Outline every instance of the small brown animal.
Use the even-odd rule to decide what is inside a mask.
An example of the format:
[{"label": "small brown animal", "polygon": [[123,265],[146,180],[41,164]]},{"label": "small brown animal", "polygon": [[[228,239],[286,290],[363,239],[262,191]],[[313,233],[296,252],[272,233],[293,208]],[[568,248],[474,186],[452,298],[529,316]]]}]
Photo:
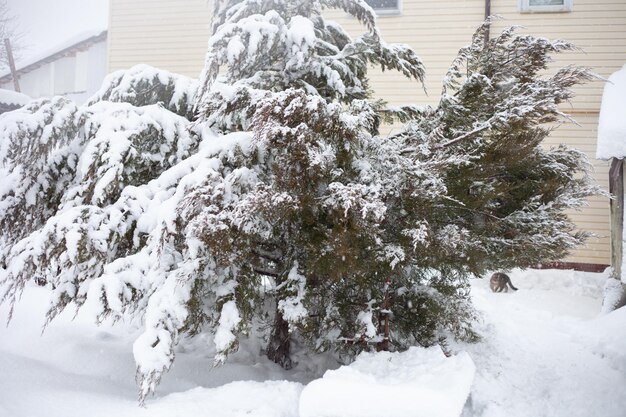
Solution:
[{"label": "small brown animal", "polygon": [[508,292],[508,285],[513,290],[517,291],[518,289],[514,287],[509,276],[504,273],[500,272],[496,272],[491,276],[490,281],[490,287],[493,292],[501,292],[503,291]]}]

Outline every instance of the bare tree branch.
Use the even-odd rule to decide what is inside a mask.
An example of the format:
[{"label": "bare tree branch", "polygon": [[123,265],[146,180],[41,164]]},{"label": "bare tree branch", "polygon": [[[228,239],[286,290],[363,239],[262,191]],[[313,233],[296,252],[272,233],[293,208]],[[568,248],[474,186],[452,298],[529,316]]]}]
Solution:
[{"label": "bare tree branch", "polygon": [[20,54],[20,50],[24,49],[21,41],[22,35],[18,30],[17,21],[16,16],[12,15],[8,6],[7,0],[0,0],[0,69],[8,68],[8,57],[7,52],[4,46],[4,39],[9,39],[12,47],[14,58],[19,60]]}]

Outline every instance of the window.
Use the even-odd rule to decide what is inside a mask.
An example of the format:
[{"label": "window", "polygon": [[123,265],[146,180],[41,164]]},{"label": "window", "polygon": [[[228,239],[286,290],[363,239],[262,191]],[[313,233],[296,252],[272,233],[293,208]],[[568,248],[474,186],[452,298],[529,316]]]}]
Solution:
[{"label": "window", "polygon": [[522,13],[538,13],[563,12],[571,12],[573,8],[573,0],[518,0],[519,8]]},{"label": "window", "polygon": [[378,15],[386,15],[401,14],[401,0],[366,0],[366,3],[374,9]]}]

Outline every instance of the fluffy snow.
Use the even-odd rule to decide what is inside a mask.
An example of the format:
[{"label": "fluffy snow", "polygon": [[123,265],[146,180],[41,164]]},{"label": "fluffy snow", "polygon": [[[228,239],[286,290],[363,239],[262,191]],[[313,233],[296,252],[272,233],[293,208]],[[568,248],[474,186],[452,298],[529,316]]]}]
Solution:
[{"label": "fluffy snow", "polygon": [[14,91],[4,89],[0,89],[0,103],[17,105],[20,106],[26,105],[27,103],[31,101],[31,98],[25,94]]},{"label": "fluffy snow", "polygon": [[362,353],[352,364],[327,373],[320,379],[311,382],[304,388],[300,400],[300,417],[456,417],[460,415],[470,390],[475,370],[474,363],[466,352],[447,358],[439,346],[427,349],[414,347],[403,353],[382,352],[378,353]]},{"label": "fluffy snow", "polygon": [[[385,405],[376,416],[417,415],[434,404],[434,399],[445,397],[457,407],[462,398],[461,391],[471,376],[472,360],[476,368],[469,398],[462,411],[461,417],[622,417],[626,408],[626,308],[600,316],[603,288],[608,275],[556,270],[513,271],[509,276],[520,291],[494,294],[489,290],[487,278],[472,281],[473,300],[484,318],[478,329],[484,339],[478,343],[447,346],[453,356],[446,359],[438,348],[410,350],[404,353],[363,354],[350,366],[327,372],[323,378],[309,382],[316,375],[299,364],[294,370],[286,371],[256,355],[261,346],[247,340],[224,366],[212,368],[212,353],[203,347],[214,342],[205,336],[183,340],[176,349],[177,359],[163,379],[156,396],[148,399],[145,409],[137,406],[134,361],[130,346],[145,327],[138,322],[103,323],[99,328],[92,323],[98,312],[95,304],[88,302],[76,317],[68,308],[40,334],[49,297],[47,290],[32,285],[27,287],[9,326],[0,326],[0,416],[23,417],[145,416],[230,417],[367,416],[370,409]],[[420,381],[428,381],[433,396],[421,403],[418,398],[426,392]],[[8,305],[0,306],[0,323],[7,319]],[[322,408],[322,403],[342,409],[338,415]],[[341,391],[343,401],[332,403]],[[399,392],[410,392],[409,400]],[[410,415],[406,407],[414,406]]]},{"label": "fluffy snow", "polygon": [[616,158],[620,159],[626,157],[626,64],[624,67],[611,75],[608,80],[604,88],[599,118],[597,150],[596,155],[597,159],[607,160],[611,158]]},{"label": "fluffy snow", "polygon": [[[137,106],[141,106],[161,101],[165,107],[179,114],[184,114],[192,105],[193,98],[198,87],[198,81],[192,78],[158,69],[145,64],[138,64],[126,70],[120,70],[113,72],[106,76],[100,89],[88,100],[89,105],[100,101],[129,102]],[[155,96],[148,99],[143,98],[144,103],[139,96],[146,95],[145,89],[142,85],[150,84],[154,85],[147,96]]]},{"label": "fluffy snow", "polygon": [[604,295],[603,300],[602,313],[605,314],[610,312],[619,307],[624,305],[624,297],[626,296],[623,282],[624,276],[622,276],[622,280],[611,278],[607,279],[604,288]]},{"label": "fluffy snow", "polygon": [[235,302],[231,300],[225,303],[222,307],[219,323],[219,325],[215,334],[214,342],[217,350],[220,351],[225,351],[237,339],[233,332],[238,324],[240,323],[241,319]]},{"label": "fluffy snow", "polygon": [[286,376],[280,368],[268,361],[257,362],[256,353],[260,347],[255,345],[243,346],[225,366],[212,368],[212,359],[201,344],[211,343],[205,339],[188,341],[177,352],[178,358],[172,369],[159,387],[159,395],[148,400],[146,408],[138,407],[135,379],[135,363],[131,348],[133,342],[144,329],[141,323],[129,322],[112,323],[106,322],[99,327],[93,324],[93,316],[97,314],[97,305],[88,303],[74,319],[73,311],[64,311],[42,334],[41,330],[48,305],[48,292],[43,288],[32,286],[26,288],[22,301],[16,307],[13,322],[6,328],[7,305],[0,308],[0,416],[5,417],[191,417],[209,416],[214,417],[292,417],[297,415],[298,401],[303,384],[283,380]]},{"label": "fluffy snow", "polygon": [[306,282],[306,278],[302,275],[298,273],[298,265],[297,261],[288,274],[286,285],[288,288],[295,295],[289,296],[284,300],[280,300],[278,304],[278,308],[282,313],[285,320],[291,324],[296,323],[306,318],[309,313],[302,302],[306,291],[305,286]]}]

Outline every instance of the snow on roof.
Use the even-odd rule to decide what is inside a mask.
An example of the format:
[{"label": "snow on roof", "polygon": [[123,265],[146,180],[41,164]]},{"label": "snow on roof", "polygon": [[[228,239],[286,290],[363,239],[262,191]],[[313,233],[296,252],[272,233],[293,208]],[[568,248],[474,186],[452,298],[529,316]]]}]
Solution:
[{"label": "snow on roof", "polygon": [[613,158],[622,159],[626,157],[626,64],[624,67],[611,75],[604,89],[599,119],[597,149],[596,155],[597,159],[606,160]]},{"label": "snow on roof", "polygon": [[7,104],[11,104],[15,105],[22,106],[30,102],[31,98],[25,94],[9,90],[4,89],[0,89],[0,103]]},{"label": "snow on roof", "polygon": [[[91,41],[95,42],[105,38],[107,33],[106,29],[100,28],[82,32],[64,41],[45,51],[39,53],[24,60],[18,61],[16,64],[18,75],[31,70],[29,67],[37,68],[42,64],[60,54],[64,54],[71,51],[73,49],[81,46],[85,43]],[[10,70],[6,70],[0,73],[0,79],[11,76]]]}]

